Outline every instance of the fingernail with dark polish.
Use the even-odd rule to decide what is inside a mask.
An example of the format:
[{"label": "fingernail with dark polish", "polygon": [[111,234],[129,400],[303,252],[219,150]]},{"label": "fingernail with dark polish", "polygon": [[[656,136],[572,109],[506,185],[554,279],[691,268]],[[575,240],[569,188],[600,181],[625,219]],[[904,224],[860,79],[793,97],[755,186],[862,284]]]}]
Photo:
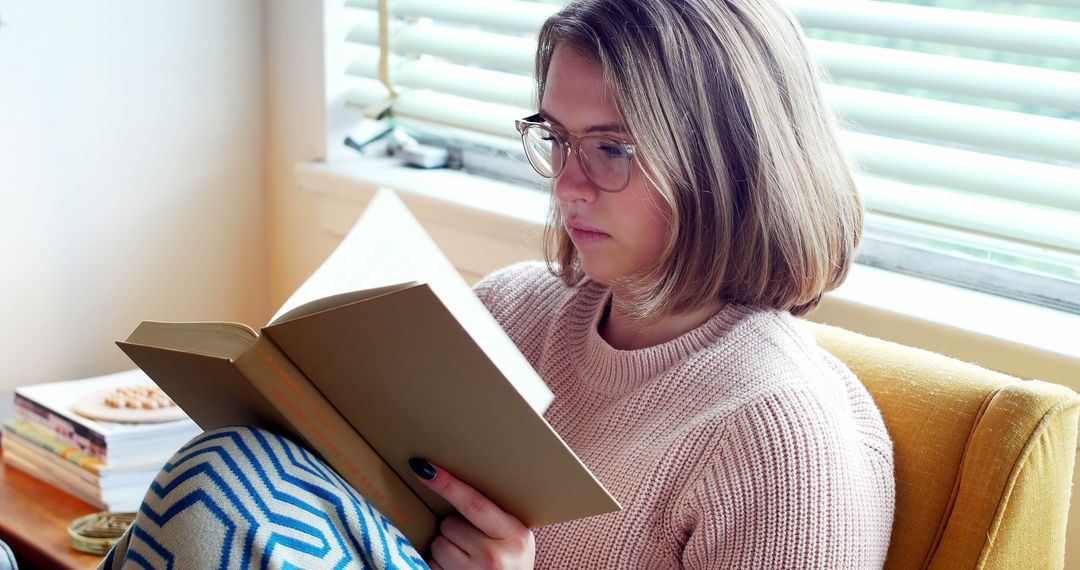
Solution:
[{"label": "fingernail with dark polish", "polygon": [[409,464],[412,470],[420,477],[426,480],[431,480],[436,477],[437,473],[434,467],[425,460],[417,458],[409,458]]}]

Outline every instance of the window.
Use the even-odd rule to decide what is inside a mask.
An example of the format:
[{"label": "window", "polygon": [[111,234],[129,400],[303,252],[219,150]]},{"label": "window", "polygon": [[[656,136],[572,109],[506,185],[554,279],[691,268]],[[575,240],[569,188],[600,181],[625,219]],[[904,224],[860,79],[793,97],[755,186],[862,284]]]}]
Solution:
[{"label": "window", "polygon": [[811,50],[833,77],[827,96],[848,127],[845,143],[862,171],[861,187],[870,213],[861,261],[1076,311],[1080,308],[1080,126],[1080,7],[1063,2],[1004,2],[980,0],[909,0],[898,2],[842,0],[825,3],[794,1],[788,3],[806,28]]},{"label": "window", "polygon": [[[859,166],[859,181],[869,212],[861,262],[1080,312],[1080,7],[1070,1],[1004,2],[985,0],[834,0],[829,2],[789,0],[785,2],[806,28],[810,50],[832,77],[825,90],[844,127],[844,144]],[[562,2],[447,0],[347,0],[349,61],[343,70],[350,83],[347,103],[373,117],[390,106],[396,122],[423,142],[451,148],[454,164],[477,173],[540,184],[521,154],[512,119],[532,113],[534,32]]]},{"label": "window", "polygon": [[[385,22],[380,21],[380,0],[346,0],[346,15],[351,21],[346,35],[347,55],[343,70],[349,82],[346,98],[351,107],[364,110],[367,117],[377,116],[392,98],[395,121],[424,143],[451,147],[455,164],[475,173],[543,187],[545,182],[535,174],[525,161],[513,120],[534,113],[532,75],[536,33],[546,18],[555,12],[564,2],[449,0],[431,3],[420,0],[389,0]],[[380,42],[388,38],[388,50],[380,50]],[[392,96],[386,84],[392,82],[396,91]],[[385,23],[387,34],[380,34],[380,25]]]}]

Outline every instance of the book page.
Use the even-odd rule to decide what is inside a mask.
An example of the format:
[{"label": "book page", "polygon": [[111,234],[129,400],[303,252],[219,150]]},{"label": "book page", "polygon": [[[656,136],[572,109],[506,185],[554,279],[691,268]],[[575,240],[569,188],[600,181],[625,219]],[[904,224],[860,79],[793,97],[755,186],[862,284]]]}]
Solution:
[{"label": "book page", "polygon": [[328,310],[344,305],[369,299],[418,285],[415,281],[402,284],[337,294],[324,297],[303,304],[288,311],[274,319],[269,325],[273,325],[293,319]]},{"label": "book page", "polygon": [[449,288],[471,290],[405,205],[391,190],[381,189],[376,193],[363,213],[339,245],[322,264],[290,297],[274,316],[272,323],[286,313],[306,303],[337,294],[412,282],[449,282]]},{"label": "book page", "polygon": [[525,399],[533,409],[542,414],[553,399],[553,395],[465,281],[397,195],[392,190],[380,189],[349,233],[327,259],[286,302],[275,316],[273,322],[300,305],[328,296],[346,292],[412,282],[427,283],[450,312]]},{"label": "book page", "polygon": [[128,337],[127,342],[131,343],[165,347],[171,349],[231,359],[237,358],[255,343],[258,337],[258,333],[246,325],[228,322],[173,322],[143,321]]}]

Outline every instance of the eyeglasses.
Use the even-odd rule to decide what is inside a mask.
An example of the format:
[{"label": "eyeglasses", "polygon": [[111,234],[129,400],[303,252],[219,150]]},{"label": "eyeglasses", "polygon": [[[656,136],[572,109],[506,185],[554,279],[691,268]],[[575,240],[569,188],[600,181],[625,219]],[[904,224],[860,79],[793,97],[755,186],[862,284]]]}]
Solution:
[{"label": "eyeglasses", "polygon": [[532,167],[543,177],[553,179],[559,177],[565,169],[570,155],[575,149],[578,162],[586,176],[601,190],[608,192],[618,192],[625,188],[629,182],[635,149],[634,145],[616,141],[602,135],[591,135],[578,138],[557,133],[544,123],[543,117],[539,113],[514,122],[521,136],[525,152]]}]

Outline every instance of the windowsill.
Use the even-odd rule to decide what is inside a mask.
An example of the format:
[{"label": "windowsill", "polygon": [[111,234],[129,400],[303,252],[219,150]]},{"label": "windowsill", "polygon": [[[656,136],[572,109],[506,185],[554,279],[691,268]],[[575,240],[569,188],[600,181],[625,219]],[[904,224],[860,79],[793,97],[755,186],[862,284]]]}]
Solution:
[{"label": "windowsill", "polygon": [[[1080,316],[1069,313],[857,264],[843,286],[826,296],[820,308],[809,318],[901,343],[928,349],[1024,378],[1035,378],[1056,382],[1080,391]],[[356,201],[358,193],[385,186],[423,199],[455,206],[459,210],[473,212],[482,220],[506,220],[540,230],[546,219],[548,200],[546,194],[511,184],[449,170],[422,170],[402,166],[398,161],[384,158],[363,158],[337,163],[298,163],[295,174],[302,188],[340,199]]]}]

